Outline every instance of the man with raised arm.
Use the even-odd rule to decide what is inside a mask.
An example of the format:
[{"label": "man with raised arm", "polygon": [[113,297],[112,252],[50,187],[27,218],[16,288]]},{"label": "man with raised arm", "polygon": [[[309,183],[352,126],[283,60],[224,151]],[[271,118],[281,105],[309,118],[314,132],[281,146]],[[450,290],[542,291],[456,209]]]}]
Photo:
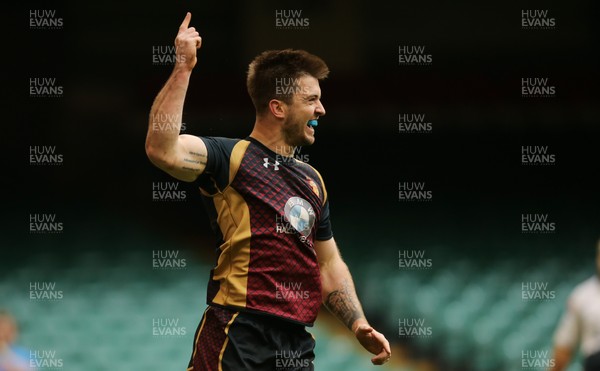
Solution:
[{"label": "man with raised arm", "polygon": [[315,127],[320,116],[325,115],[319,83],[330,71],[320,58],[301,50],[277,50],[263,52],[252,61],[248,69],[247,88],[256,110],[255,126],[249,137],[240,139],[179,135],[179,125],[160,125],[155,119],[176,117],[180,125],[186,92],[202,39],[194,27],[188,27],[192,16],[188,12],[175,39],[176,62],[173,72],[156,98],[151,110],[151,122],[146,139],[146,152],[152,163],[179,180],[198,183],[218,241],[216,265],[211,271],[207,295],[207,308],[197,329],[188,370],[313,370],[314,340],[305,328],[315,322],[321,302],[352,331],[361,345],[375,355],[370,361],[378,366],[389,360],[391,353],[387,339],[368,324],[356,294],[351,274],[341,257],[332,233],[327,192],[320,174],[309,165],[294,158],[294,153],[299,146],[311,145],[315,139]]}]

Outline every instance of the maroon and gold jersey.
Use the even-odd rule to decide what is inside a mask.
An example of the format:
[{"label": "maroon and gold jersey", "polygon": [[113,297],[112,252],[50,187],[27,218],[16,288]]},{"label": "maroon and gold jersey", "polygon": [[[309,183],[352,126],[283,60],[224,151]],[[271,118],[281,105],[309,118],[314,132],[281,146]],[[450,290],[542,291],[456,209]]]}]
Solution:
[{"label": "maroon and gold jersey", "polygon": [[321,294],[320,271],[314,246],[315,240],[327,240],[332,238],[327,193],[320,174],[311,166],[292,157],[285,157],[277,154],[253,138],[237,139],[202,137],[208,151],[206,169],[199,179],[200,186],[211,221],[212,226],[218,236],[217,262],[211,273],[207,296],[208,304],[270,314],[311,326],[317,315],[322,299]]}]

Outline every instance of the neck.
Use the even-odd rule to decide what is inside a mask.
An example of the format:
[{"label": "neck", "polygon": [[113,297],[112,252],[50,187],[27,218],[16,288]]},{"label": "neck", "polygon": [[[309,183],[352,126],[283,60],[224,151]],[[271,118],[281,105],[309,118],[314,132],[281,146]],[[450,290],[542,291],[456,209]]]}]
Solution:
[{"label": "neck", "polygon": [[284,156],[293,156],[294,152],[294,147],[288,144],[284,139],[281,130],[281,124],[277,122],[273,123],[263,121],[257,118],[254,125],[253,131],[251,132],[250,136],[258,141],[274,152]]}]

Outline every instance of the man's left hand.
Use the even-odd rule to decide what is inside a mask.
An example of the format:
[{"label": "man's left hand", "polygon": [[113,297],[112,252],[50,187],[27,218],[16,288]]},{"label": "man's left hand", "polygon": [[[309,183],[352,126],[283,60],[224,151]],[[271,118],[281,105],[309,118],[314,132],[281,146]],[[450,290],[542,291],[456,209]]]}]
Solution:
[{"label": "man's left hand", "polygon": [[391,351],[389,343],[385,336],[377,331],[369,325],[360,325],[355,332],[356,337],[360,344],[367,350],[376,356],[371,359],[371,362],[375,365],[381,365],[387,362],[391,356]]}]

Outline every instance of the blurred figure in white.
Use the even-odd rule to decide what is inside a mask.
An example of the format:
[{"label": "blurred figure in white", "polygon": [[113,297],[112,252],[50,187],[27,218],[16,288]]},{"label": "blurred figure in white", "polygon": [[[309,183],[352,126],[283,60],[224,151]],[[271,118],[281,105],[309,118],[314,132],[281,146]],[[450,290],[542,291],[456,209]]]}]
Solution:
[{"label": "blurred figure in white", "polygon": [[0,310],[0,371],[35,371],[34,368],[29,367],[29,353],[26,349],[15,346],[14,343],[18,336],[18,327],[14,317],[4,310]]},{"label": "blurred figure in white", "polygon": [[600,239],[597,244],[596,264],[597,268],[596,275],[592,276],[575,287],[568,300],[566,311],[561,320],[554,336],[554,354],[555,366],[551,371],[561,371],[566,370],[576,350],[578,345],[584,357],[584,371],[600,371]]}]

